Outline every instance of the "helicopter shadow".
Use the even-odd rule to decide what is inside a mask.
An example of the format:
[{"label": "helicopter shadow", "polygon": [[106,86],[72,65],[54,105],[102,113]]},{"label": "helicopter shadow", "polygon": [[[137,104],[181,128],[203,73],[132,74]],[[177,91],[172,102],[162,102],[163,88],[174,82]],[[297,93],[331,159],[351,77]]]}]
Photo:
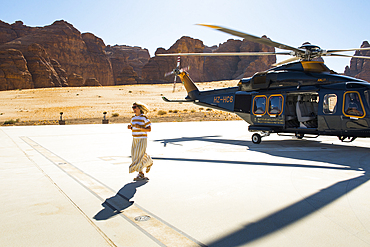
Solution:
[{"label": "helicopter shadow", "polygon": [[164,147],[167,147],[167,144],[177,145],[181,146],[183,142],[200,141],[209,142],[213,143],[228,144],[241,146],[245,146],[250,144],[251,142],[250,141],[240,140],[222,139],[220,135],[214,135],[212,136],[189,137],[184,137],[168,139],[162,139],[154,140],[154,142],[158,142],[163,144]]},{"label": "helicopter shadow", "polygon": [[296,222],[304,218],[337,200],[370,180],[369,176],[361,175],[362,176],[338,182],[298,202],[288,206],[276,212],[269,215],[258,221],[244,225],[244,226],[228,235],[215,240],[207,245],[211,247],[226,246],[238,246],[250,243],[254,241],[262,238]]},{"label": "helicopter shadow", "polygon": [[[249,165],[279,166],[284,167],[296,167],[333,169],[359,171],[359,175],[356,177],[337,182],[297,202],[287,206],[253,223],[248,223],[231,233],[206,244],[213,247],[220,246],[238,246],[250,243],[265,237],[306,217],[337,200],[370,180],[370,177],[367,171],[369,170],[370,149],[365,147],[351,146],[322,143],[316,140],[294,140],[264,141],[263,144],[256,145],[250,141],[225,139],[220,136],[201,136],[199,137],[185,137],[170,139],[155,140],[164,143],[174,143],[178,144],[182,142],[200,141],[239,146],[244,146],[250,150],[276,156],[299,160],[315,161],[330,164],[314,165],[307,165],[300,162],[297,164],[293,164],[239,161],[225,160],[174,158],[153,157],[154,159],[201,162]],[[317,155],[319,151],[322,155]]]},{"label": "helicopter shadow", "polygon": [[[288,139],[276,141],[277,140],[266,140],[260,144],[255,144],[248,140],[226,139],[219,135],[212,136],[183,137],[168,139],[160,139],[153,141],[162,143],[166,148],[168,144],[177,145],[182,145],[181,143],[186,142],[199,141],[209,143],[223,144],[233,146],[240,146],[244,147],[248,150],[267,154],[274,156],[288,158],[298,160],[304,160],[330,163],[336,165],[341,165],[344,167],[350,167],[354,170],[366,170],[362,167],[357,166],[351,161],[349,165],[348,159],[338,159],[338,155],[343,155],[343,157],[350,157],[347,155],[351,154],[360,153],[358,154],[369,152],[370,148],[365,147],[351,146],[323,143],[316,140],[305,139],[301,140],[297,139]],[[326,155],[313,155],[313,153],[319,152],[326,152]],[[226,163],[231,161],[226,160]]]},{"label": "helicopter shadow", "polygon": [[138,188],[146,184],[148,182],[146,181],[136,181],[127,184],[119,190],[115,196],[108,198],[102,203],[103,209],[96,214],[93,218],[96,220],[106,220],[119,214],[124,210],[131,206],[134,202],[129,200],[133,198],[136,193]]}]

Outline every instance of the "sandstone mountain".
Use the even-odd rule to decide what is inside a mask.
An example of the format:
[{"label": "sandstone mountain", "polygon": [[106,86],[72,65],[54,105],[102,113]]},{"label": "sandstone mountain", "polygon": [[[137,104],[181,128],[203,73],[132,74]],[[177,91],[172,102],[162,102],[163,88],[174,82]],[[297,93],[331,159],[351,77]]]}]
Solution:
[{"label": "sandstone mountain", "polygon": [[115,85],[134,84],[143,82],[142,77],[142,69],[147,62],[149,61],[150,57],[149,53],[147,49],[143,49],[139,47],[133,47],[122,45],[109,46],[109,45],[105,48],[105,52],[111,62],[113,71],[113,76],[115,79]]},{"label": "sandstone mountain", "polygon": [[[366,59],[351,58],[350,65],[350,67],[346,66],[344,73],[346,75],[354,77],[365,80],[369,82],[370,82],[370,60]],[[366,50],[368,51],[356,51],[355,54],[357,56],[370,56],[370,51]],[[361,48],[370,47],[370,45],[368,41],[364,41],[361,46]]]},{"label": "sandstone mountain", "polygon": [[[203,57],[185,56],[181,58],[181,66],[184,67],[190,66],[190,74],[192,79],[197,82],[204,81],[212,81],[236,79],[250,76],[258,71],[262,71],[270,68],[272,64],[276,62],[276,56],[243,56],[213,57]],[[268,52],[275,51],[272,47],[244,40],[235,40],[231,39],[224,43],[217,46],[209,47],[205,46],[201,40],[191,38],[185,36],[181,38],[172,46],[167,50],[161,48],[157,49],[156,54],[181,53],[200,53],[205,52],[209,53],[214,52],[238,52],[261,51]],[[164,74],[174,69],[177,61],[177,57],[169,57],[155,56],[150,59],[148,63],[144,67],[142,76],[145,81],[151,83],[158,83],[173,82],[173,77],[164,78]]]},{"label": "sandstone mountain", "polygon": [[117,46],[105,46],[103,40],[90,33],[81,33],[70,24],[64,21],[56,21],[52,25],[43,27],[26,27],[20,20],[11,25],[4,22],[0,21],[0,90],[6,90],[28,88],[59,87],[60,86],[107,85],[128,84],[139,83],[140,79],[141,69],[150,57],[148,50],[137,47]]},{"label": "sandstone mountain", "polygon": [[[144,83],[155,83],[172,82],[173,78],[164,78],[165,73],[172,70],[176,65],[176,57],[155,57],[151,58],[147,49],[122,45],[106,46],[102,40],[91,33],[81,33],[69,23],[62,20],[55,22],[51,25],[43,27],[27,27],[20,21],[10,24],[0,21],[0,90],[70,86],[102,86]],[[257,71],[266,70],[277,59],[273,57],[182,57],[181,65],[190,66],[191,77],[196,81],[228,80],[252,75]],[[250,42],[238,40],[230,40],[218,46],[208,47],[204,45],[202,41],[188,37],[181,37],[168,51],[160,47],[156,53],[201,52],[256,51],[273,51],[273,48]]]},{"label": "sandstone mountain", "polygon": [[[177,57],[160,57],[156,56],[151,58],[147,49],[122,45],[106,46],[103,40],[91,33],[82,33],[67,22],[60,20],[48,26],[42,27],[27,27],[20,21],[10,24],[0,21],[0,90],[71,86],[106,86],[145,83],[160,83],[173,82],[173,76],[164,77],[165,73],[172,71],[176,65]],[[276,60],[275,56],[236,56],[232,57],[181,57],[181,67],[191,66],[189,72],[195,82],[208,81],[229,80],[252,76],[255,72],[269,69]],[[231,39],[221,44],[210,47],[204,45],[201,40],[188,37],[183,37],[178,40],[167,50],[163,48],[158,48],[155,54],[187,52],[239,52],[257,51],[272,52],[274,48],[264,45],[244,40],[235,40]],[[350,66],[346,68],[345,74],[370,81],[370,62],[362,59],[352,59]],[[356,52],[356,55],[370,54],[370,51]],[[361,47],[368,47],[370,43],[364,42]]]}]

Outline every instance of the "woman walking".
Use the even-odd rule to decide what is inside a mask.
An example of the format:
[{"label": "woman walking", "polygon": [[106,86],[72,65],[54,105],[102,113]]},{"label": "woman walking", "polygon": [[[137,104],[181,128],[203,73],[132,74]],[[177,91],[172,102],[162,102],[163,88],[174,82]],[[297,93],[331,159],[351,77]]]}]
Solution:
[{"label": "woman walking", "polygon": [[143,169],[146,168],[146,173],[149,172],[153,162],[150,156],[146,154],[147,142],[147,132],[151,132],[151,121],[143,114],[149,112],[148,107],[144,104],[140,102],[135,102],[132,107],[134,114],[136,115],[132,117],[130,126],[129,124],[127,128],[132,130],[133,141],[131,151],[132,163],[129,167],[129,173],[140,172],[134,180],[135,181],[139,180],[148,179],[144,176]]}]

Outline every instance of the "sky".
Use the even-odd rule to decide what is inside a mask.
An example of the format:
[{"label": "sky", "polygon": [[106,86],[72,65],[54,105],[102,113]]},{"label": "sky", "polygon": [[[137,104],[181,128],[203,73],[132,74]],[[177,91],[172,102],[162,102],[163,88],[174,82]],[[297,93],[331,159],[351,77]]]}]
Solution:
[{"label": "sky", "polygon": [[[337,49],[356,48],[360,47],[363,41],[370,41],[370,31],[368,25],[370,21],[370,0],[304,0],[204,0],[106,0],[102,1],[94,0],[66,0],[62,1],[22,0],[2,0],[0,11],[0,20],[11,24],[19,20],[23,21],[24,25],[40,27],[51,24],[57,20],[66,20],[82,33],[91,32],[103,40],[106,45],[122,45],[137,46],[148,49],[152,57],[158,47],[169,49],[182,35],[202,40],[206,46],[218,45],[225,42],[229,39],[240,39],[240,38],[207,28],[194,25],[198,23],[218,25],[258,36],[266,35],[274,41],[296,47],[307,41],[319,46],[323,49]],[[331,69],[341,73],[350,62],[350,58],[334,57],[324,57],[326,65]],[[278,62],[289,57],[278,56]],[[352,51],[343,54],[354,55]]]}]

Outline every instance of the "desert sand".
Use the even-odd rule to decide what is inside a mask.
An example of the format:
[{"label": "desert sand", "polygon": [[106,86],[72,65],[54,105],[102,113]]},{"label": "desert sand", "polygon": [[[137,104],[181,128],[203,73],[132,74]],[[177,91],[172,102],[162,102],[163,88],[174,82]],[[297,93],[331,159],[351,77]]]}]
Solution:
[{"label": "desert sand", "polygon": [[[131,107],[133,102],[140,101],[148,105],[151,111],[146,115],[154,122],[191,121],[236,120],[241,119],[234,114],[198,106],[192,103],[169,103],[162,100],[162,95],[170,99],[184,99],[187,95],[186,91],[181,83],[177,83],[175,92],[172,92],[173,88],[173,84],[140,85],[130,85],[103,87],[66,87],[3,91],[0,92],[0,125],[36,125],[57,124],[60,117],[60,113],[63,112],[63,120],[68,124],[102,124],[103,113],[107,112],[106,117],[110,123],[128,123],[133,115]],[[217,88],[233,87],[237,85],[238,81],[222,81],[216,82],[196,83],[200,90],[209,90]]]}]

